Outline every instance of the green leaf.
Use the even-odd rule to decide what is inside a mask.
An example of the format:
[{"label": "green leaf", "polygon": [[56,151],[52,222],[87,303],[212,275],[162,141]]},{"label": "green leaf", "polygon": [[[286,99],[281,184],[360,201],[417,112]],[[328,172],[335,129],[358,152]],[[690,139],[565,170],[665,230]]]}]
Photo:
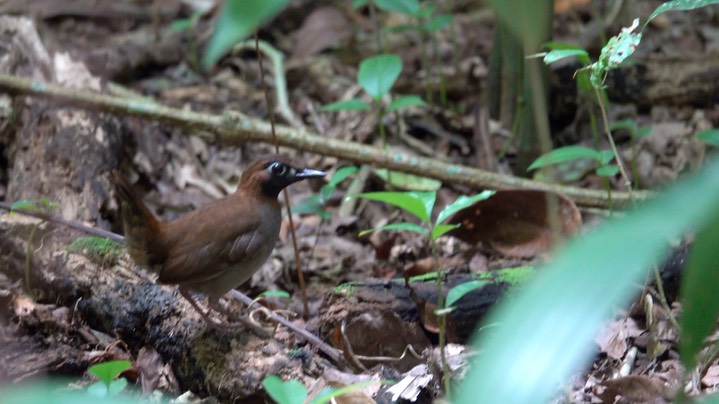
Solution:
[{"label": "green leaf", "polygon": [[20,200],[15,202],[11,204],[11,212],[14,210],[25,210],[31,212],[46,213],[57,208],[57,203],[51,202],[46,198],[41,199],[31,200]]},{"label": "green leaf", "polygon": [[719,4],[719,0],[677,0],[666,2],[657,7],[647,20],[644,25],[644,27],[653,19],[660,14],[668,11],[677,10],[691,10],[703,7],[714,4]]},{"label": "green leaf", "polygon": [[[646,202],[622,218],[612,219],[569,243],[563,251],[558,252],[550,263],[540,270],[509,300],[502,301],[485,320],[484,324],[500,323],[500,325],[475,335],[471,343],[481,350],[453,399],[457,402],[474,402],[477,396],[490,403],[548,402],[569,376],[590,362],[594,354],[594,338],[604,323],[620,307],[625,307],[637,293],[636,283],[641,284],[654,264],[661,261],[670,249],[667,240],[677,237],[698,225],[704,225],[719,205],[719,159],[710,162],[698,173],[670,187],[665,193]],[[706,286],[716,290],[716,284],[705,282]],[[706,315],[714,321],[715,317]]]},{"label": "green leaf", "polygon": [[425,24],[425,29],[430,33],[434,33],[443,29],[452,23],[452,15],[442,14],[444,15],[440,15],[430,18]]},{"label": "green leaf", "polygon": [[417,14],[420,10],[420,5],[418,0],[374,0],[375,4],[380,10],[388,12],[394,12],[407,15],[413,16]]},{"label": "green leaf", "polygon": [[403,190],[426,191],[424,192],[436,191],[441,188],[442,182],[438,180],[434,179],[401,172],[380,168],[373,170],[375,174],[394,187]]},{"label": "green leaf", "polygon": [[402,70],[402,60],[395,54],[382,54],[365,59],[360,63],[358,75],[358,82],[362,87],[373,99],[378,100],[386,94],[394,84]]},{"label": "green leaf", "polygon": [[361,389],[375,384],[381,383],[385,384],[387,383],[374,380],[365,381],[356,383],[338,388],[332,388],[332,387],[323,389],[317,396],[310,401],[311,404],[323,404],[329,402],[333,399],[341,396]]},{"label": "green leaf", "polygon": [[598,152],[598,160],[597,158],[598,163],[602,166],[606,165],[614,159],[614,155],[612,151],[610,150],[602,150]]},{"label": "green leaf", "polygon": [[461,298],[468,293],[472,291],[481,288],[489,282],[482,280],[475,280],[473,281],[469,281],[458,285],[452,288],[448,293],[446,298],[445,307],[450,307]]},{"label": "green leaf", "polygon": [[355,10],[364,6],[368,4],[370,0],[352,0],[351,7]]},{"label": "green leaf", "polygon": [[597,175],[605,177],[614,177],[618,172],[619,171],[618,166],[614,165],[606,165],[596,169],[595,172]]},{"label": "green leaf", "polygon": [[429,223],[432,221],[430,220],[436,199],[437,195],[435,191],[428,192],[412,191],[407,193],[407,194],[418,199],[423,203],[428,220],[424,223]]},{"label": "green leaf", "polygon": [[636,132],[638,129],[636,122],[630,118],[611,123],[609,128],[612,132],[616,130],[625,130],[631,133]]},{"label": "green leaf", "polygon": [[290,299],[290,295],[288,292],[281,290],[266,290],[259,295],[259,297],[278,297],[288,299]]},{"label": "green leaf", "polygon": [[436,240],[440,237],[445,234],[449,231],[454,229],[460,227],[460,224],[437,224],[432,230],[431,234],[432,240]]},{"label": "green leaf", "polygon": [[363,198],[386,203],[397,207],[419,218],[423,223],[430,223],[430,218],[426,211],[424,202],[420,199],[408,193],[398,192],[371,192],[357,195],[355,197]]},{"label": "green leaf", "polygon": [[359,236],[363,236],[370,233],[378,231],[394,230],[407,231],[415,232],[424,236],[428,236],[428,230],[418,224],[403,222],[401,223],[395,223],[382,226],[370,229],[362,230],[359,234]]},{"label": "green leaf", "polygon": [[603,82],[609,70],[616,68],[627,58],[632,55],[642,38],[642,34],[632,32],[638,27],[639,19],[635,19],[631,26],[623,28],[619,34],[611,38],[608,42],[602,49],[599,59],[591,67],[592,72],[591,79],[592,85],[596,88],[603,88]]},{"label": "green leaf", "polygon": [[128,369],[131,365],[130,360],[116,360],[114,361],[110,361],[99,364],[93,365],[88,368],[88,372],[96,377],[108,385],[118,376],[124,371]]},{"label": "green leaf", "polygon": [[697,133],[696,138],[710,145],[715,146],[719,146],[719,129],[712,129]]},{"label": "green leaf", "polygon": [[545,64],[550,64],[562,59],[574,56],[581,60],[581,56],[585,56],[584,60],[588,60],[588,52],[583,49],[563,49],[561,50],[553,50],[546,53],[543,59]]},{"label": "green leaf", "polygon": [[582,158],[591,158],[599,161],[601,156],[596,150],[581,146],[565,146],[554,150],[541,156],[531,164],[528,170],[532,170],[543,167],[553,165],[559,163]]},{"label": "green leaf", "polygon": [[207,44],[201,65],[206,70],[216,63],[226,52],[252,32],[260,25],[281,11],[288,4],[290,0],[264,0],[260,1],[238,0],[224,1],[224,6],[219,16],[213,33]]},{"label": "green leaf", "polygon": [[457,212],[470,206],[481,200],[484,200],[490,197],[496,193],[496,191],[489,190],[485,190],[480,193],[470,197],[463,195],[459,196],[454,202],[446,206],[439,214],[436,223],[441,223],[453,215]]},{"label": "green leaf", "polygon": [[398,97],[391,101],[389,105],[387,106],[387,110],[392,111],[404,108],[416,106],[422,106],[427,105],[425,101],[420,97],[416,95],[409,95],[407,96],[402,96]]},{"label": "green leaf", "polygon": [[336,170],[326,186],[334,188],[350,176],[358,171],[358,166],[345,166]]},{"label": "green leaf", "polygon": [[290,380],[285,382],[276,375],[270,375],[265,378],[262,383],[265,389],[272,399],[281,404],[303,404],[307,396],[307,390],[303,384],[296,380]]},{"label": "green leaf", "polygon": [[325,105],[321,107],[321,111],[347,111],[370,110],[372,107],[366,102],[359,99],[350,99],[348,100],[344,100]]},{"label": "green leaf", "polygon": [[716,289],[719,284],[719,250],[716,243],[719,238],[719,214],[714,214],[712,218],[708,220],[703,230],[698,233],[687,261],[687,267],[682,277],[681,290],[681,298],[682,306],[680,348],[681,357],[686,369],[693,369],[696,364],[696,356],[703,346],[705,338],[709,336],[715,328],[717,315],[719,317],[719,294]]}]

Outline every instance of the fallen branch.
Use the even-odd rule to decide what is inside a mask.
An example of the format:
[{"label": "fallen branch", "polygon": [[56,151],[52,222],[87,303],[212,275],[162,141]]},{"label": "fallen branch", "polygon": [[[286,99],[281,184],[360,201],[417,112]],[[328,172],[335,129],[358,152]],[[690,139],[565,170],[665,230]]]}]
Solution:
[{"label": "fallen branch", "polygon": [[[318,135],[284,126],[276,126],[276,143],[282,146],[390,169],[414,174],[479,189],[508,189],[515,188],[536,189],[563,193],[582,206],[609,207],[609,202],[606,191],[594,190],[540,182],[486,171],[461,165],[446,163],[432,159],[335,139],[325,138]],[[226,144],[237,145],[250,141],[273,143],[270,124],[230,110],[222,115],[216,115],[180,110],[153,103],[140,102],[82,90],[71,89],[0,73],[0,90],[17,95],[29,95],[41,97],[68,105],[102,111],[120,115],[129,115],[151,119],[190,130],[197,130],[212,133],[215,140]],[[628,206],[631,202],[628,192],[612,192],[612,206],[617,207]],[[637,201],[650,197],[650,192],[633,192]]]}]

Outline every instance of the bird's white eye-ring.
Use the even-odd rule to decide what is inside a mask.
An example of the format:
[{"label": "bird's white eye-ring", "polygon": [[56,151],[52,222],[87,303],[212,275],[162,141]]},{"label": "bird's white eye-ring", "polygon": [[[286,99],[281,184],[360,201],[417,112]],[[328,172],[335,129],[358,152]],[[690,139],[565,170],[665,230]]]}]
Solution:
[{"label": "bird's white eye-ring", "polygon": [[286,175],[288,171],[288,167],[286,164],[279,162],[273,162],[269,167],[270,170],[273,175],[281,177]]}]

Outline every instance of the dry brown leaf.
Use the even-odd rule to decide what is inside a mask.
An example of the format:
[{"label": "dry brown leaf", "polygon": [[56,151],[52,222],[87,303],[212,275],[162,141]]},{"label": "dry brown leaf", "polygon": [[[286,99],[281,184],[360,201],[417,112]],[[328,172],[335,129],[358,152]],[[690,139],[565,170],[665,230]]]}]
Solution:
[{"label": "dry brown leaf", "polygon": [[352,35],[351,25],[345,16],[336,8],[332,6],[316,8],[305,20],[299,30],[295,33],[296,43],[292,54],[292,58],[301,58],[314,55],[322,51],[338,45],[349,39]]},{"label": "dry brown leaf", "polygon": [[635,320],[629,318],[611,322],[604,329],[601,335],[594,340],[600,346],[600,351],[606,353],[610,358],[618,360],[623,358],[628,348],[628,339],[637,337],[645,331],[640,329]]},{"label": "dry brown leaf", "polygon": [[625,377],[608,380],[594,386],[593,391],[603,402],[608,403],[620,402],[643,403],[651,402],[656,403],[669,402],[672,395],[671,389],[660,379],[639,375],[631,375]]},{"label": "dry brown leaf", "polygon": [[[448,221],[462,226],[447,233],[468,243],[475,244],[485,243],[503,254],[514,257],[531,257],[547,252],[557,241],[578,231],[581,225],[581,214],[573,201],[564,195],[538,190],[499,190],[492,196],[458,212]],[[549,195],[555,195],[558,201],[557,215],[559,222],[559,232],[551,230],[547,199]]]}]

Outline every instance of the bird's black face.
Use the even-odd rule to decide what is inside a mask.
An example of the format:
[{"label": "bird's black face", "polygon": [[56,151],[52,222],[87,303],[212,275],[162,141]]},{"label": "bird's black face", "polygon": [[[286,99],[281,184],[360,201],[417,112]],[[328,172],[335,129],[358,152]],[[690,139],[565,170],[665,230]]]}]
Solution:
[{"label": "bird's black face", "polygon": [[307,178],[317,178],[325,176],[324,172],[318,170],[308,169],[297,169],[281,161],[269,161],[265,167],[266,178],[262,181],[262,189],[268,196],[277,197],[280,191],[289,185]]}]

